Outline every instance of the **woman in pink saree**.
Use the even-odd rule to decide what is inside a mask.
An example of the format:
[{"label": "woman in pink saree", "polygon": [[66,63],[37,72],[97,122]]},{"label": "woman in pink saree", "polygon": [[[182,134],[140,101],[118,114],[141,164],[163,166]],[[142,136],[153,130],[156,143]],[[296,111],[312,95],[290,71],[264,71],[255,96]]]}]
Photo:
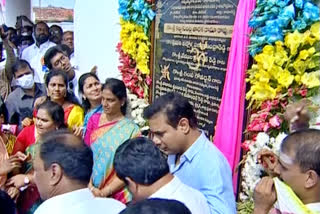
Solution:
[{"label": "woman in pink saree", "polygon": [[131,120],[125,117],[127,104],[127,99],[126,88],[124,84],[121,80],[111,78],[106,80],[106,82],[102,87],[102,102],[103,112],[99,112],[92,115],[88,122],[87,129],[84,139],[85,143],[92,149],[93,153],[94,163],[91,182],[90,182],[89,187],[95,196],[102,197],[112,197],[126,204],[131,200],[131,196],[128,190],[125,186],[125,183],[118,178],[113,167],[113,160],[115,152],[119,145],[128,139],[135,137],[139,134],[139,127]]}]

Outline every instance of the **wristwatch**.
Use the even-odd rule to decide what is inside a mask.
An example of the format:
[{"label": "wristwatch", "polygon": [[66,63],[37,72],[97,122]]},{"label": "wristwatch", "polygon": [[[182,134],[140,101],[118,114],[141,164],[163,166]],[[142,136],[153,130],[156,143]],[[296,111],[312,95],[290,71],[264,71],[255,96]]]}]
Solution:
[{"label": "wristwatch", "polygon": [[25,176],[24,180],[24,184],[27,185],[31,182],[30,181],[28,177],[29,176]]}]

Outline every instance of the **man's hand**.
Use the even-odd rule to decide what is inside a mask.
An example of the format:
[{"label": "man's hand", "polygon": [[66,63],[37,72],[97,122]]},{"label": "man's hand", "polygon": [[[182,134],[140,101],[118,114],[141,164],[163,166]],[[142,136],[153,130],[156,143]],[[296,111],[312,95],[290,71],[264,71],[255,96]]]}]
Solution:
[{"label": "man's hand", "polygon": [[98,68],[95,64],[95,66],[91,68],[90,73],[97,74],[97,70]]},{"label": "man's hand", "polygon": [[15,199],[19,196],[20,192],[19,189],[18,189],[15,187],[9,187],[7,190],[8,195],[13,199]]},{"label": "man's hand", "polygon": [[291,132],[296,131],[304,128],[308,128],[309,126],[310,115],[309,115],[308,111],[308,107],[312,104],[310,100],[306,99],[302,99],[297,102],[290,104],[286,107],[284,115],[285,120],[287,120],[289,124],[290,133]]},{"label": "man's hand", "polygon": [[79,127],[75,126],[72,128],[73,133],[76,137],[80,137],[81,138],[83,134],[83,127]]},{"label": "man's hand", "polygon": [[279,164],[277,155],[270,150],[266,149],[263,149],[258,152],[257,159],[258,163],[262,165],[263,166],[265,171],[271,176],[274,177],[274,176],[278,176],[278,173],[275,172],[275,169],[278,164]]},{"label": "man's hand", "polygon": [[20,188],[25,186],[26,185],[24,181],[25,181],[25,179],[26,175],[24,174],[19,174],[17,175],[16,175],[12,177],[6,182],[6,186],[13,186],[19,189]]},{"label": "man's hand", "polygon": [[46,96],[40,96],[42,97],[38,97],[35,101],[34,104],[34,108],[36,108],[41,104],[45,102],[47,98]]},{"label": "man's hand", "polygon": [[2,25],[0,25],[0,36],[2,40],[8,40],[8,33],[4,31],[4,29]]},{"label": "man's hand", "polygon": [[21,121],[23,127],[26,127],[32,125],[34,121],[33,120],[33,119],[27,117],[23,119],[22,122]]},{"label": "man's hand", "polygon": [[253,214],[268,214],[273,205],[276,201],[276,193],[275,191],[273,179],[270,177],[263,177],[259,183],[257,184],[255,188],[253,197],[254,201],[254,210]]}]

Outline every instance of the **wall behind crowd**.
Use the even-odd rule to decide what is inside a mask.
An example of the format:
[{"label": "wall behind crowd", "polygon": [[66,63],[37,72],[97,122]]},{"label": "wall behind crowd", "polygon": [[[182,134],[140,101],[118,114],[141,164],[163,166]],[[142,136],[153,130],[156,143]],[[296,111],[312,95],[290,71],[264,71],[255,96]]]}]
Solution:
[{"label": "wall behind crowd", "polygon": [[76,0],[75,4],[74,13],[75,53],[76,60],[81,72],[89,72],[93,66],[98,65],[98,76],[102,82],[108,77],[113,77],[121,79],[118,69],[118,54],[116,51],[116,46],[119,40],[120,32],[119,16],[117,11],[119,6],[117,1],[96,0],[93,4],[92,1],[86,1]]},{"label": "wall behind crowd", "polygon": [[16,23],[16,17],[22,15],[24,15],[30,18],[31,6],[31,1],[29,0],[7,0],[5,6],[5,15],[6,25],[9,26],[14,27]]}]

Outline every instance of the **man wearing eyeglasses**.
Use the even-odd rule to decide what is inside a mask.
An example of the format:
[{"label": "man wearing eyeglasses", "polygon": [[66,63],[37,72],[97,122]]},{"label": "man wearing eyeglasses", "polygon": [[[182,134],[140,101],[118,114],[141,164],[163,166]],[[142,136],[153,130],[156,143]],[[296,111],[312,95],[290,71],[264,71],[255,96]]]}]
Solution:
[{"label": "man wearing eyeglasses", "polygon": [[68,85],[68,89],[73,92],[73,93],[77,98],[79,101],[78,86],[78,81],[80,73],[71,65],[69,57],[65,55],[65,54],[59,46],[55,46],[47,50],[44,56],[44,62],[46,66],[50,69],[59,70],[65,71],[67,75],[69,80]]},{"label": "man wearing eyeglasses", "polygon": [[58,45],[61,44],[63,35],[63,31],[61,27],[57,25],[52,25],[49,29],[49,33],[50,35],[49,40],[54,43]]}]

